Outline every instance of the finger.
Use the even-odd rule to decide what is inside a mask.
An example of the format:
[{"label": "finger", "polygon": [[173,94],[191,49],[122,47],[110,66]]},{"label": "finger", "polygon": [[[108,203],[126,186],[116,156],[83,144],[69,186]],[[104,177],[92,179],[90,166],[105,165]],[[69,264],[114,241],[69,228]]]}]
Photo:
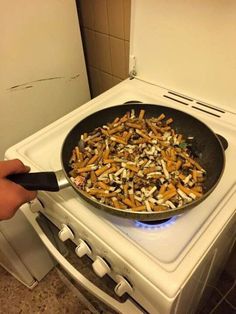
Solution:
[{"label": "finger", "polygon": [[1,180],[0,181],[0,220],[3,219],[8,219],[12,217],[21,205],[32,200],[37,196],[37,192],[33,191],[29,191],[18,185],[14,183],[4,179],[3,179]]},{"label": "finger", "polygon": [[30,167],[24,165],[23,162],[18,159],[13,159],[15,160],[0,161],[0,177],[5,177],[11,174],[14,174],[28,172],[30,169]]},{"label": "finger", "polygon": [[4,206],[6,207],[1,207],[0,214],[0,220],[4,220],[12,218],[18,209],[24,204],[36,198],[37,194],[36,192],[33,192],[32,195],[26,197],[26,200],[19,199],[18,202],[13,200],[12,198],[12,202],[8,202],[8,204]]},{"label": "finger", "polygon": [[30,191],[26,189],[24,189],[24,199],[21,201],[24,203],[29,202],[36,198],[37,194],[37,191]]},{"label": "finger", "polygon": [[12,195],[14,195],[14,201],[16,202],[16,206],[20,207],[23,204],[31,201],[36,198],[37,194],[37,191],[30,191],[17,184],[10,182],[11,186],[12,190],[11,188]]}]

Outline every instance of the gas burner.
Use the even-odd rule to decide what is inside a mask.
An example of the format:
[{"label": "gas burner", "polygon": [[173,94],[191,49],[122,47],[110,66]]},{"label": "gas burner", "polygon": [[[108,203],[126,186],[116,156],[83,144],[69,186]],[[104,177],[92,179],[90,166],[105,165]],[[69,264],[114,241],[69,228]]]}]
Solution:
[{"label": "gas burner", "polygon": [[142,223],[149,225],[159,225],[165,223],[171,219],[172,218],[168,218],[168,219],[159,220],[151,221],[143,221],[145,222],[139,221]]},{"label": "gas burner", "polygon": [[176,216],[173,217],[168,219],[167,219],[151,221],[135,221],[136,226],[140,228],[149,229],[161,229],[166,228],[175,223],[176,219]]}]

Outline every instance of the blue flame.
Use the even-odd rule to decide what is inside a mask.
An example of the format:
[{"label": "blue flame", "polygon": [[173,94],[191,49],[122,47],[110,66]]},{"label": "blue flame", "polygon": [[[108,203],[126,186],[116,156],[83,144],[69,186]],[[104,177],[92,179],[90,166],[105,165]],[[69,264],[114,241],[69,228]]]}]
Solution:
[{"label": "blue flame", "polygon": [[161,223],[158,223],[158,222],[155,224],[149,224],[145,222],[139,221],[135,221],[135,225],[140,228],[152,230],[155,229],[163,229],[169,227],[169,226],[174,224],[176,220],[176,216],[173,216],[172,218],[168,220]]}]

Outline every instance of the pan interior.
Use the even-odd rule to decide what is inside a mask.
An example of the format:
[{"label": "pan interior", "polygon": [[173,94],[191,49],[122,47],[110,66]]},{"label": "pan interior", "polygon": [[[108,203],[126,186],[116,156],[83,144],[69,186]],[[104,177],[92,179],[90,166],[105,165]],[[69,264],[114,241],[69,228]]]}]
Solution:
[{"label": "pan interior", "polygon": [[[128,111],[134,109],[137,115],[141,109],[144,109],[146,118],[156,117],[163,113],[165,114],[166,118],[173,118],[172,128],[177,132],[184,135],[185,138],[190,137],[194,137],[194,149],[197,153],[197,157],[196,159],[207,172],[206,179],[204,183],[205,193],[214,188],[220,177],[224,168],[224,151],[217,137],[211,129],[201,121],[190,115],[176,109],[160,105],[148,104],[137,104],[125,104],[107,108],[96,112],[82,120],[70,131],[65,139],[62,149],[61,158],[64,169],[68,177],[70,169],[69,162],[74,147],[78,145],[81,135],[86,132],[91,132],[97,127],[99,127],[111,122],[117,117],[121,117]],[[101,207],[96,204],[99,202],[94,202],[95,207]],[[76,190],[80,193],[79,189]]]}]

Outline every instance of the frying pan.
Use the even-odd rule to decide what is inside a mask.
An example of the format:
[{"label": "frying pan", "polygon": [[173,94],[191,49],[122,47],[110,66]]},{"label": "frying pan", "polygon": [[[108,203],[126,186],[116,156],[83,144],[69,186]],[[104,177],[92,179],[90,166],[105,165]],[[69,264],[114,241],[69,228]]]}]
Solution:
[{"label": "frying pan", "polygon": [[[7,178],[25,187],[26,189],[33,190],[58,191],[63,188],[71,185],[79,195],[81,197],[94,206],[109,213],[131,219],[143,221],[151,221],[167,219],[173,216],[181,214],[194,207],[208,197],[217,185],[223,173],[225,164],[225,155],[223,147],[217,135],[204,123],[192,116],[184,112],[172,108],[154,104],[132,103],[110,107],[96,112],[88,116],[76,124],[70,131],[66,137],[62,146],[61,157],[62,170],[55,172],[43,172],[23,174],[12,175]],[[196,159],[206,171],[206,178],[204,182],[204,192],[203,196],[181,207],[158,212],[136,212],[129,210],[124,210],[105,205],[95,200],[90,198],[70,180],[70,173],[69,161],[71,157],[72,151],[78,144],[81,135],[86,132],[91,132],[97,127],[101,126],[113,121],[117,117],[123,116],[126,112],[132,109],[138,114],[141,109],[145,109],[145,118],[156,117],[163,113],[168,118],[173,118],[172,128],[177,132],[184,135],[185,138],[189,137],[193,137],[194,141],[192,147]]]}]

